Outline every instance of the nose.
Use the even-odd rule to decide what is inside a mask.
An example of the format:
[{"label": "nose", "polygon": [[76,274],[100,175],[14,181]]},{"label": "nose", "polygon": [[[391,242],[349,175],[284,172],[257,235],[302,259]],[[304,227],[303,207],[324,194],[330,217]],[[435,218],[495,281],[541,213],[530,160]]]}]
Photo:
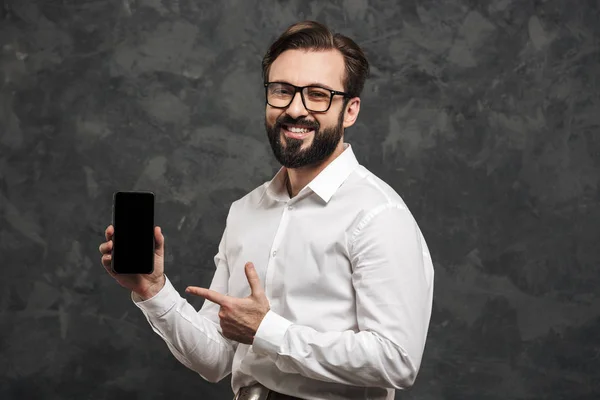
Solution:
[{"label": "nose", "polygon": [[287,108],[286,113],[292,118],[296,119],[300,117],[304,117],[308,115],[308,110],[304,106],[300,92],[296,92],[291,102]]}]

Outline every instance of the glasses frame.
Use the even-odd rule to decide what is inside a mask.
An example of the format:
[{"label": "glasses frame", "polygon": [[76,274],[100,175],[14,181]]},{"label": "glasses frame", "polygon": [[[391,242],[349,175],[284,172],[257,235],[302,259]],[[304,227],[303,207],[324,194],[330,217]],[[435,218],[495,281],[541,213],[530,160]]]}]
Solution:
[{"label": "glasses frame", "polygon": [[[302,102],[305,109],[311,112],[320,113],[325,113],[330,109],[334,95],[340,95],[345,98],[349,98],[350,96],[348,93],[334,90],[316,85],[298,86],[285,82],[264,82],[265,92],[265,97],[266,103],[270,106],[275,108],[282,109],[287,108],[293,102],[295,98],[297,93],[300,92]],[[325,110],[321,111],[315,111],[308,108],[306,104],[303,91],[306,88],[316,88],[328,91],[330,94],[329,105]],[[294,88],[294,92],[288,104],[284,106],[275,106],[269,103],[268,98],[268,86],[271,84],[279,84],[286,85],[290,86]]]}]

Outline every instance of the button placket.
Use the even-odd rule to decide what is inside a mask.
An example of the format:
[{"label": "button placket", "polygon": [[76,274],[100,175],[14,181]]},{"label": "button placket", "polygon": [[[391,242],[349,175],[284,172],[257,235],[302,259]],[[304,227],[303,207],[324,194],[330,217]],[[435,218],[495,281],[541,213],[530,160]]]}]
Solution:
[{"label": "button placket", "polygon": [[283,210],[279,225],[276,232],[271,249],[271,251],[267,267],[265,279],[265,291],[268,298],[271,299],[273,291],[273,282],[274,278],[276,261],[275,257],[277,254],[279,245],[287,227],[289,221],[287,207],[284,207]]}]

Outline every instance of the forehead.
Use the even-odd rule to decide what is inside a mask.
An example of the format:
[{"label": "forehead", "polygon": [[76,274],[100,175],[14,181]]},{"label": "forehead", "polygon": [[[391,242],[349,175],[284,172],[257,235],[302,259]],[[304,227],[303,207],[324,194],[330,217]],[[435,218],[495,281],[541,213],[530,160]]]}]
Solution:
[{"label": "forehead", "polygon": [[292,49],[285,51],[278,56],[274,61],[271,66],[268,79],[271,81],[284,81],[299,86],[303,86],[313,84],[321,84],[336,90],[343,90],[343,80],[345,72],[344,60],[342,54],[336,50],[327,50],[321,51]]}]

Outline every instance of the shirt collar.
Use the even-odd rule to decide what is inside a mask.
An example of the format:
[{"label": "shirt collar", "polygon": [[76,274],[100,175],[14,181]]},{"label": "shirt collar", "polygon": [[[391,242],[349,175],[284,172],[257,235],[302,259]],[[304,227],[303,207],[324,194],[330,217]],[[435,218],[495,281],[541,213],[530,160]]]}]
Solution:
[{"label": "shirt collar", "polygon": [[278,201],[288,201],[290,198],[286,186],[287,170],[285,167],[281,167],[274,177],[271,181],[267,183],[266,190],[266,194],[270,197]]},{"label": "shirt collar", "polygon": [[[342,184],[348,177],[359,163],[358,162],[349,143],[344,143],[344,151],[336,158],[311,181],[307,186],[311,190],[327,203]],[[269,195],[275,199],[285,201],[289,200],[286,185],[287,169],[283,166],[271,181],[267,185],[266,190]]]}]

